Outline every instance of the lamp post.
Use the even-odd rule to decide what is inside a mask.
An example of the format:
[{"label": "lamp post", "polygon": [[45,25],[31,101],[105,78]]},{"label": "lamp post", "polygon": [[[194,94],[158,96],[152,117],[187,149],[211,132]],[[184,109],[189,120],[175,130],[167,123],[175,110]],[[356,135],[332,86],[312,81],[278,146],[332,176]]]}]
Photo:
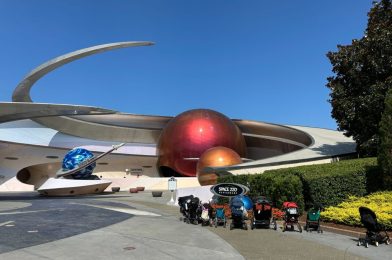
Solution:
[{"label": "lamp post", "polygon": [[173,195],[174,190],[176,190],[177,186],[177,180],[173,177],[171,177],[168,181],[168,190],[172,191],[171,192],[171,198],[169,202],[168,201],[167,205],[174,205],[175,203]]}]

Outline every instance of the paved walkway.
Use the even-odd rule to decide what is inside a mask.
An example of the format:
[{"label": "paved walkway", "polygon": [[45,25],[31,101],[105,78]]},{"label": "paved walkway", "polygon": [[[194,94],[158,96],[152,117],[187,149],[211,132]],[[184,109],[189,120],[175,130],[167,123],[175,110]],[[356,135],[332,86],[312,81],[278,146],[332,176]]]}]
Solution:
[{"label": "paved walkway", "polygon": [[46,198],[33,193],[0,193],[0,259],[199,259],[347,259],[392,259],[392,246],[380,245],[380,247],[357,247],[355,238],[328,232],[323,234],[311,233],[285,232],[269,230],[233,230],[192,225],[179,221],[180,216],[178,207],[166,205],[170,198],[170,193],[166,193],[160,198],[153,198],[148,191],[136,194],[122,193],[102,195],[60,198]]}]

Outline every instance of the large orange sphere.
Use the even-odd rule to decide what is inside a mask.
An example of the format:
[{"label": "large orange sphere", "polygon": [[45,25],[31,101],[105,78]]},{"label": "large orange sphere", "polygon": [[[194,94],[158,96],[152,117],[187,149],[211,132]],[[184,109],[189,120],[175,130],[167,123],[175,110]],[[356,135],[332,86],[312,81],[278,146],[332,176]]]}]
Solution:
[{"label": "large orange sphere", "polygon": [[218,177],[215,173],[203,172],[204,167],[219,167],[233,165],[238,164],[242,162],[241,158],[236,152],[231,149],[224,147],[217,147],[211,148],[204,152],[200,158],[197,164],[197,175],[199,183],[203,186],[206,185],[213,185],[217,183],[217,177]]},{"label": "large orange sphere", "polygon": [[210,148],[218,146],[223,146],[231,149],[238,153],[241,157],[246,157],[246,145],[244,137],[238,127],[226,116],[218,112],[207,109],[195,109],[184,112],[170,120],[162,132],[157,147],[159,157],[157,166],[162,176],[196,176],[196,165],[201,155]]}]

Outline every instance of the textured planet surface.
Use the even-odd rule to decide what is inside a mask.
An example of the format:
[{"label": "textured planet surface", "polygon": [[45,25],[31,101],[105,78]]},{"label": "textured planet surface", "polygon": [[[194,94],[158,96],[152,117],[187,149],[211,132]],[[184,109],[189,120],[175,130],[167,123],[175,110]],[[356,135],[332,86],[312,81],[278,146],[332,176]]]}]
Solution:
[{"label": "textured planet surface", "polygon": [[215,173],[203,171],[206,167],[220,167],[238,164],[242,162],[241,157],[233,150],[229,148],[221,146],[217,146],[219,147],[214,147],[209,149],[202,154],[197,164],[197,177],[199,182],[201,186],[209,185],[213,185],[217,183],[217,179],[218,177]]},{"label": "textured planet surface", "polygon": [[[83,148],[74,148],[65,155],[62,164],[63,171],[71,170],[77,167],[84,162],[94,156],[91,152]],[[91,176],[96,165],[96,163],[94,163],[90,165],[71,175],[75,179],[87,179]]]},{"label": "textured planet surface", "polygon": [[246,145],[245,140],[238,126],[226,116],[218,112],[207,109],[194,109],[182,113],[172,119],[164,128],[159,139],[158,146],[158,168],[162,176],[187,176],[192,177],[196,176],[196,166],[201,155],[208,149],[219,146],[223,146],[232,149],[242,157],[246,157]]}]

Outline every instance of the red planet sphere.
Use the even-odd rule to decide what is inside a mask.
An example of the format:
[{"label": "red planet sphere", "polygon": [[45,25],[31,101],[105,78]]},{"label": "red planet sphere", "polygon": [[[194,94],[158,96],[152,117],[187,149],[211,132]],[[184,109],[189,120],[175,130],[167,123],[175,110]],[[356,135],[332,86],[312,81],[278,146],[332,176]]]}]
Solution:
[{"label": "red planet sphere", "polygon": [[236,152],[231,149],[224,147],[220,146],[218,147],[210,148],[202,154],[197,164],[197,175],[199,183],[203,186],[206,185],[213,185],[217,183],[218,176],[214,173],[203,172],[204,168],[209,166],[214,167],[226,166],[238,164],[242,162],[241,158]]},{"label": "red planet sphere", "polygon": [[161,175],[166,176],[187,176],[192,177],[196,176],[196,165],[201,155],[208,149],[219,146],[223,146],[232,149],[242,157],[246,157],[246,145],[245,140],[239,128],[226,116],[218,112],[207,109],[194,109],[182,113],[170,120],[163,130],[159,139],[157,148],[158,154],[158,161],[157,166]]}]

